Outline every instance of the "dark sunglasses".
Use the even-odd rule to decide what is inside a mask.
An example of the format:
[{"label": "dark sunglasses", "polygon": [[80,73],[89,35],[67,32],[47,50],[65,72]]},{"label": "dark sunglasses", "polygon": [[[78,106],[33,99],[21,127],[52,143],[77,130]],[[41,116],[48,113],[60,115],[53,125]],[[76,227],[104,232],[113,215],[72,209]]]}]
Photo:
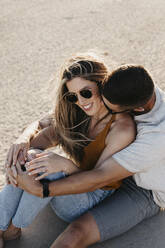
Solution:
[{"label": "dark sunglasses", "polygon": [[[66,97],[66,100],[72,103],[76,103],[78,101],[78,97],[76,93],[74,93],[68,92],[70,93],[66,94],[65,99]],[[79,93],[82,97],[88,99],[92,97],[92,95],[93,95],[91,90],[89,89],[82,89],[84,90],[80,90]]]}]

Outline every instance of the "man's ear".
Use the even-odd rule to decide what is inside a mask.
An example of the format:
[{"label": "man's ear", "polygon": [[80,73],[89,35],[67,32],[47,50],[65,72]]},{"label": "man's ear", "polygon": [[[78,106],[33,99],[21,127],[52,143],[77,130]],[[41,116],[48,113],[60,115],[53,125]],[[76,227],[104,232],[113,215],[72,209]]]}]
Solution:
[{"label": "man's ear", "polygon": [[139,107],[134,109],[133,110],[133,111],[138,112],[143,112],[145,109],[143,107]]}]

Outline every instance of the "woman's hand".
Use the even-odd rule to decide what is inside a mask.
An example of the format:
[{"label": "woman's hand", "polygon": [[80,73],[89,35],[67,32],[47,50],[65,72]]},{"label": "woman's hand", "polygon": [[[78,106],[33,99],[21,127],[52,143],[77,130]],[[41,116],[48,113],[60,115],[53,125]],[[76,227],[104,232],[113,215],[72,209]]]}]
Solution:
[{"label": "woman's hand", "polygon": [[[13,186],[17,186],[17,180],[16,182],[17,176],[17,170],[15,165],[10,166],[12,167],[6,167],[6,180],[7,184],[12,184]],[[39,154],[44,151],[40,150],[41,149],[30,149],[27,153],[27,161],[30,161],[36,158],[36,154]],[[23,154],[22,150],[21,150],[18,155],[17,160],[18,164],[19,162],[22,168],[22,170],[25,163],[23,164],[22,165],[20,161],[23,161],[24,157],[23,159]]]},{"label": "woman's hand", "polygon": [[67,173],[67,169],[68,163],[69,160],[53,152],[49,151],[50,152],[45,152],[36,155],[36,159],[33,160],[28,163],[25,164],[26,168],[26,169],[29,173],[29,175],[34,175],[39,173],[43,173],[43,174],[35,178],[35,180],[39,180],[49,175],[50,174],[60,172],[62,171]]},{"label": "woman's hand", "polygon": [[17,180],[16,179],[17,175],[17,171],[15,166],[13,165],[10,167],[6,168],[6,180],[7,184],[11,184],[16,187],[17,185]]},{"label": "woman's hand", "polygon": [[[12,184],[13,186],[17,186],[17,180],[16,182],[17,174],[17,170],[15,165],[12,165],[9,167],[4,168],[6,169],[6,183],[8,184]],[[20,163],[20,165],[22,160],[23,161],[24,157],[23,159],[23,154],[22,150],[21,150],[18,155],[17,160],[18,161],[15,163]],[[21,165],[23,167],[24,164]]]},{"label": "woman's hand", "polygon": [[30,146],[30,140],[23,138],[18,138],[14,144],[12,144],[9,150],[7,155],[5,164],[5,168],[8,168],[12,166],[12,165],[16,165],[16,164],[20,151],[22,151],[22,155],[19,162],[20,162],[21,165],[24,165],[27,159],[27,152]]}]

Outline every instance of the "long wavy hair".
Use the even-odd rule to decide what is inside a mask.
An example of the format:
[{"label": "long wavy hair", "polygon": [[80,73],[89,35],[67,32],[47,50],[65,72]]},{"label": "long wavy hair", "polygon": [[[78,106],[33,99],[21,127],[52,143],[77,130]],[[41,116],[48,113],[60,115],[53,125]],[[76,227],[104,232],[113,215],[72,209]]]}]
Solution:
[{"label": "long wavy hair", "polygon": [[55,140],[72,159],[78,163],[82,160],[84,152],[83,153],[84,148],[91,140],[88,136],[89,123],[91,119],[80,107],[75,104],[68,102],[65,97],[68,92],[67,88],[66,83],[74,78],[78,77],[97,83],[99,93],[102,85],[107,78],[108,72],[107,67],[103,61],[92,55],[76,55],[68,60],[64,65],[61,72],[59,86],[57,93],[56,103],[55,107],[54,116],[54,122]]}]

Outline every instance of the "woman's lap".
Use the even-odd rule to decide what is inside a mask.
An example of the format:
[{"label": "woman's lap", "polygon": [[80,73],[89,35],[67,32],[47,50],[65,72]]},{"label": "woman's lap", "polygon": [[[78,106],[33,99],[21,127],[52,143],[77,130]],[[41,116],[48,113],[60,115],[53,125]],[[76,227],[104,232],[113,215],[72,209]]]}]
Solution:
[{"label": "woman's lap", "polygon": [[105,240],[110,239],[123,233],[127,231],[143,220],[148,218],[158,213],[160,209],[154,202],[153,197],[151,191],[140,188],[136,184],[132,178],[128,178],[123,181],[122,187],[114,192],[114,193],[111,197],[107,197],[104,201],[90,210],[89,212],[94,218],[96,222],[100,232],[101,238],[101,242]]}]

